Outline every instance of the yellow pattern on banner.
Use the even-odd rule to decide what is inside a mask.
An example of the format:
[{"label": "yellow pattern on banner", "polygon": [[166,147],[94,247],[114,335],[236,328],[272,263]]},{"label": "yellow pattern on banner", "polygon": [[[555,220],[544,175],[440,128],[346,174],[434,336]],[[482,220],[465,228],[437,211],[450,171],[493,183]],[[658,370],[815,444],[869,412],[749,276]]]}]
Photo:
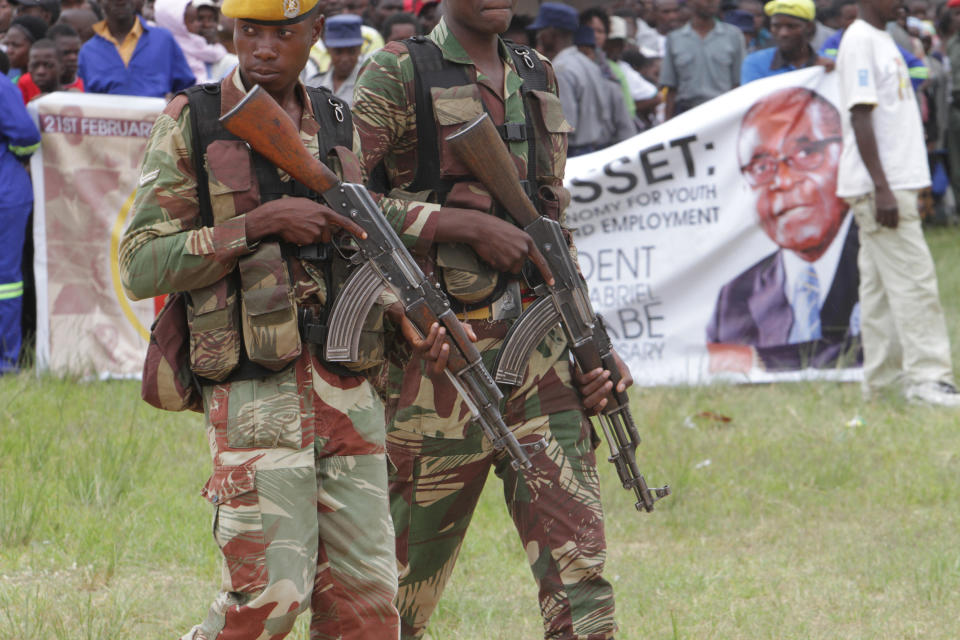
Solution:
[{"label": "yellow pattern on banner", "polygon": [[149,329],[142,324],[130,305],[129,300],[122,286],[119,271],[119,244],[123,233],[123,229],[136,195],[136,188],[123,204],[111,230],[110,251],[110,261],[112,280],[115,294],[125,316],[144,339],[149,341],[150,335]]}]

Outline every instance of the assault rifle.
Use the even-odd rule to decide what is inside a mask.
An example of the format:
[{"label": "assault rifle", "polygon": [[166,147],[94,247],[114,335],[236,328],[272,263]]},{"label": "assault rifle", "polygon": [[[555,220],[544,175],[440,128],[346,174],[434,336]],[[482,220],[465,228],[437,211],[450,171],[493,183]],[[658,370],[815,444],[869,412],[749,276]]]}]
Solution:
[{"label": "assault rifle", "polygon": [[602,318],[594,313],[583,281],[570,254],[559,223],[540,215],[521,187],[513,161],[488,115],[483,114],[446,139],[454,152],[523,229],[530,235],[545,258],[555,279],[555,284],[532,283],[539,299],[526,310],[508,332],[494,368],[494,380],[505,385],[519,385],[531,352],[557,323],[562,325],[580,371],[587,372],[600,367],[609,371],[613,388],[607,397],[607,404],[599,416],[601,427],[611,451],[609,461],[614,464],[624,488],[635,492],[637,510],[652,511],[656,501],[671,494],[670,486],[650,489],[637,465],[635,453],[641,440],[629,408],[627,394],[615,390],[621,378]]},{"label": "assault rifle", "polygon": [[521,446],[505,423],[499,410],[502,394],[483,365],[479,351],[470,340],[438,286],[429,282],[363,185],[343,182],[327,167],[308,152],[290,118],[259,84],[253,88],[239,104],[220,119],[224,127],[289,175],[320,195],[330,208],[356,222],[368,234],[365,239],[355,238],[363,264],[352,273],[334,304],[325,345],[325,356],[329,361],[354,361],[358,356],[362,325],[372,306],[386,286],[402,301],[407,316],[423,337],[434,323],[446,329],[450,352],[445,372],[496,450],[506,449],[514,469],[526,469],[532,466],[525,450],[536,452],[545,447],[543,440]]}]

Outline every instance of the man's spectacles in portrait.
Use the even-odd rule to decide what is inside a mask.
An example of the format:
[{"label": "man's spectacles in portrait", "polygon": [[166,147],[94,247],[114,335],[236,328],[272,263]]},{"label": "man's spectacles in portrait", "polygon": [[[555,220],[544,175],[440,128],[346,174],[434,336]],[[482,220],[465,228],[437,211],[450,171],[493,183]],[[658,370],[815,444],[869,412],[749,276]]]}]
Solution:
[{"label": "man's spectacles in portrait", "polygon": [[822,140],[808,141],[800,145],[790,153],[777,157],[767,153],[758,154],[754,156],[749,164],[741,167],[741,171],[753,188],[766,186],[771,183],[776,175],[781,164],[785,165],[791,169],[802,171],[812,171],[820,168],[824,162],[826,149],[829,145],[842,142],[842,136],[834,136]]}]

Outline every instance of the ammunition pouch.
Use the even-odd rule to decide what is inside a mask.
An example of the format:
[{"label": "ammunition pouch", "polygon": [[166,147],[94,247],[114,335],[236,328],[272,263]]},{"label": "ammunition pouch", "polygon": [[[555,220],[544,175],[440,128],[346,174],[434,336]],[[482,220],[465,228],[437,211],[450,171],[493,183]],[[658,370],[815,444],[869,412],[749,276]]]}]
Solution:
[{"label": "ammunition pouch", "polygon": [[279,244],[275,242],[260,243],[256,251],[238,261],[241,289],[242,310],[241,321],[247,357],[253,362],[275,371],[281,370],[300,355],[302,347],[298,325],[296,305],[290,275]]},{"label": "ammunition pouch", "polygon": [[231,374],[240,362],[242,347],[240,331],[239,306],[237,285],[235,277],[226,277],[209,286],[190,291],[186,299],[186,318],[189,329],[189,356],[190,368],[197,376],[213,381],[224,381]]}]

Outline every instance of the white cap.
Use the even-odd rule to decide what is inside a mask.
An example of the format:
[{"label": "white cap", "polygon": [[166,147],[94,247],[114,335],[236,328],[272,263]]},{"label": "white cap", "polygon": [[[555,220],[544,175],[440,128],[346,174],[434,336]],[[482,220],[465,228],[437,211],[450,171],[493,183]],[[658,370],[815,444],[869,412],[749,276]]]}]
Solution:
[{"label": "white cap", "polygon": [[607,38],[610,39],[625,39],[628,37],[626,21],[625,19],[619,16],[610,16],[610,29]]}]

